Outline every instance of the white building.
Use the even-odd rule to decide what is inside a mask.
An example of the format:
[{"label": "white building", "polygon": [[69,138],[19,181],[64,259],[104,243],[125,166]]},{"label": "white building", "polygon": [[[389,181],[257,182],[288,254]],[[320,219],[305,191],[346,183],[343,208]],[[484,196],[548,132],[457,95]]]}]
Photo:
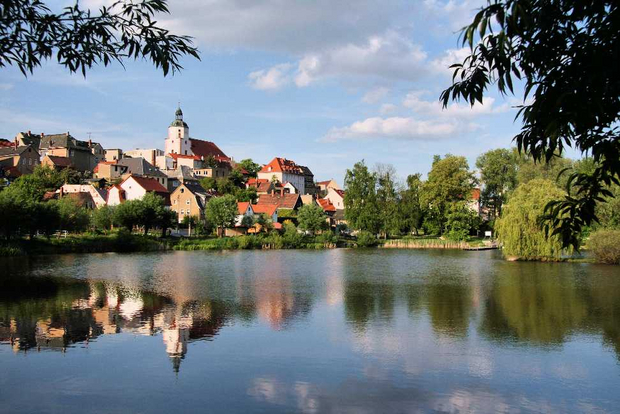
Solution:
[{"label": "white building", "polygon": [[298,190],[297,193],[302,194],[306,194],[306,190],[305,183],[306,179],[304,171],[301,166],[297,165],[294,161],[276,157],[268,164],[263,167],[258,173],[258,179],[266,179],[270,181],[276,180],[282,183],[290,183]]}]

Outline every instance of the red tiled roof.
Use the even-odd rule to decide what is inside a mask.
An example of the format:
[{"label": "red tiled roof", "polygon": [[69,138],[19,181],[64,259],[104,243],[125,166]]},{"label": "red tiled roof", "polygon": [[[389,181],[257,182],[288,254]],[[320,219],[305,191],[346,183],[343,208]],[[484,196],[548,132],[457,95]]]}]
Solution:
[{"label": "red tiled roof", "polygon": [[336,189],[332,188],[334,191],[344,199],[345,195],[345,191],[340,189]]},{"label": "red tiled roof", "polygon": [[319,185],[327,185],[333,180],[329,180],[325,181],[320,181],[316,183]]},{"label": "red tiled roof", "polygon": [[317,200],[321,208],[326,212],[335,212],[336,210],[335,206],[331,203],[331,201],[327,199],[319,198]]},{"label": "red tiled roof", "polygon": [[0,147],[10,147],[14,146],[14,142],[9,141],[5,139],[0,139]]},{"label": "red tiled roof", "polygon": [[281,223],[280,223],[277,222],[272,224],[274,229],[279,230],[281,230],[283,227]]},{"label": "red tiled roof", "polygon": [[471,198],[474,200],[480,200],[480,196],[481,192],[480,188],[474,188],[472,191],[472,193]]},{"label": "red tiled roof", "polygon": [[18,168],[14,166],[9,166],[11,167],[6,167],[4,168],[5,174],[8,177],[16,178],[21,176],[22,175]]},{"label": "red tiled roof", "polygon": [[256,204],[252,205],[252,206],[254,213],[259,214],[267,214],[268,216],[272,216],[276,211],[278,207],[276,204],[269,204],[265,203],[263,204]]},{"label": "red tiled roof", "polygon": [[187,155],[172,153],[167,155],[169,155],[169,156],[175,160],[176,160],[179,158],[190,159],[199,160],[201,159],[200,156],[194,155]]},{"label": "red tiled roof", "polygon": [[151,191],[159,193],[169,193],[169,191],[154,178],[150,178],[138,176],[130,175],[127,179],[122,182],[124,182],[131,178],[132,178],[143,188],[147,191]]},{"label": "red tiled roof", "polygon": [[263,167],[260,171],[260,173],[281,172],[285,172],[293,174],[303,175],[304,173],[302,168],[293,161],[283,158],[276,157],[268,164]]},{"label": "red tiled roof", "polygon": [[245,214],[245,213],[247,209],[250,204],[249,202],[239,202],[237,203],[238,209],[238,214],[242,215]]},{"label": "red tiled roof", "polygon": [[219,160],[229,160],[225,153],[214,143],[209,141],[205,141],[196,139],[190,139],[191,145],[191,150],[193,154],[199,157],[206,157],[212,156]]},{"label": "red tiled roof", "polygon": [[260,196],[258,200],[258,204],[274,204],[278,207],[276,208],[294,209],[298,203],[299,199],[299,194],[265,194]]}]

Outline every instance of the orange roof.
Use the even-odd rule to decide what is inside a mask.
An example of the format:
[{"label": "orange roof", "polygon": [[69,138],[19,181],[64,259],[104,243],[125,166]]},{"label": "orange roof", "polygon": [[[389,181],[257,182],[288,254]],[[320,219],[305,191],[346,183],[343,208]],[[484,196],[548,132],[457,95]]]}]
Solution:
[{"label": "orange roof", "polygon": [[172,153],[168,155],[175,160],[177,160],[178,158],[191,159],[198,160],[202,159],[198,156],[196,155],[187,155]]},{"label": "orange roof", "polygon": [[472,191],[472,196],[471,196],[473,200],[480,200],[480,196],[481,192],[480,188],[474,188]]},{"label": "orange roof", "polygon": [[270,204],[264,203],[262,204],[256,204],[252,205],[252,206],[254,213],[259,214],[266,214],[270,216],[272,216],[276,211],[278,207],[276,204]]},{"label": "orange roof", "polygon": [[214,143],[209,141],[205,141],[196,139],[190,139],[191,145],[191,150],[193,154],[199,157],[206,157],[212,156],[219,160],[229,160],[225,153]]},{"label": "orange roof", "polygon": [[303,175],[304,173],[302,168],[293,161],[282,158],[276,157],[268,164],[263,167],[260,171],[260,173],[279,172],[285,172],[293,174]]},{"label": "orange roof", "polygon": [[247,209],[250,204],[249,202],[239,202],[237,203],[238,209],[238,213],[241,215],[245,214],[245,213]]},{"label": "orange roof", "polygon": [[331,203],[331,201],[327,199],[319,198],[317,200],[321,208],[326,212],[335,212],[336,210],[335,206]]},{"label": "orange roof", "polygon": [[300,199],[299,194],[291,193],[286,193],[282,195],[280,194],[264,194],[259,197],[258,204],[273,204],[277,206],[277,208],[293,209],[297,206]]}]

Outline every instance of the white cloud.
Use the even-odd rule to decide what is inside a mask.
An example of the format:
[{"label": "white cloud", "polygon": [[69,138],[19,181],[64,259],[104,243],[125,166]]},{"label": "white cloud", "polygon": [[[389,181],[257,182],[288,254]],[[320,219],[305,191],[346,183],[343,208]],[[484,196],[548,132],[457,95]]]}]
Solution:
[{"label": "white cloud", "polygon": [[450,49],[446,50],[442,56],[432,61],[431,64],[436,72],[443,73],[449,76],[453,76],[454,70],[449,67],[456,63],[462,63],[465,58],[470,54],[470,49],[467,47],[457,49]]},{"label": "white cloud", "polygon": [[384,103],[386,104],[382,104],[380,108],[380,113],[383,115],[385,115],[393,112],[397,110],[398,108],[396,105],[388,103]]},{"label": "white cloud", "polygon": [[423,100],[421,97],[429,93],[425,91],[415,91],[408,93],[403,102],[403,106],[412,110],[415,114],[427,116],[449,118],[473,118],[481,116],[502,113],[508,111],[510,108],[508,104],[503,104],[499,106],[494,106],[496,100],[492,97],[484,98],[482,104],[477,104],[472,107],[467,104],[460,104],[456,103],[450,104],[447,108],[443,109],[442,104],[438,100],[432,101]]},{"label": "white cloud", "polygon": [[341,140],[372,139],[383,138],[392,138],[410,140],[425,140],[447,136],[455,132],[457,128],[457,122],[449,122],[427,121],[417,120],[411,117],[392,117],[388,118],[372,117],[364,120],[355,122],[349,126],[338,128],[332,128],[328,132],[322,139],[322,141],[331,142]]},{"label": "white cloud", "polygon": [[373,104],[378,102],[382,100],[389,93],[389,89],[384,87],[379,87],[371,90],[366,93],[362,98],[362,102],[370,104]]},{"label": "white cloud", "polygon": [[292,66],[291,64],[279,64],[267,70],[260,70],[252,72],[248,75],[251,85],[254,89],[265,90],[269,90],[278,89],[291,82],[290,70]]},{"label": "white cloud", "polygon": [[[294,76],[295,84],[299,87],[305,87],[321,79],[336,76],[364,78],[371,80],[396,81],[400,80],[409,81],[415,81],[430,73],[427,64],[427,55],[420,46],[414,43],[403,35],[394,31],[389,31],[380,36],[371,36],[362,44],[348,44],[341,47],[326,50],[322,52],[306,54],[296,63],[297,69]],[[253,72],[254,76],[264,75],[275,69],[280,72],[282,66],[291,69],[289,62],[284,64],[276,65],[269,69]],[[388,91],[379,90],[379,95]],[[380,95],[376,100],[382,99]]]}]

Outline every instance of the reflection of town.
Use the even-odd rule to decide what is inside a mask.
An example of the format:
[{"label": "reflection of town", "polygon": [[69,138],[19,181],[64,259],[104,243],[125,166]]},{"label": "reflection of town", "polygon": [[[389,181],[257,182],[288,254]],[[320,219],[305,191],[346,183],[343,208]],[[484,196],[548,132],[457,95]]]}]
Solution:
[{"label": "reflection of town", "polygon": [[[291,275],[285,266],[277,261],[246,263],[233,263],[229,278],[204,275],[188,277],[195,269],[182,267],[182,256],[178,265],[166,264],[176,270],[164,276],[155,275],[151,278],[165,280],[169,287],[147,291],[119,281],[92,281],[69,278],[33,277],[16,281],[17,296],[0,291],[0,341],[17,351],[54,350],[65,352],[73,346],[94,346],[91,342],[102,336],[124,333],[162,337],[164,349],[177,372],[191,342],[214,339],[225,326],[241,322],[261,323],[273,330],[287,329],[306,317],[315,306],[329,307],[342,313],[349,329],[355,334],[370,332],[377,326],[388,326],[402,308],[412,317],[428,320],[434,336],[457,340],[465,338],[474,330],[488,340],[548,347],[560,345],[576,334],[597,335],[620,356],[620,290],[610,276],[614,269],[601,267],[599,273],[591,274],[585,279],[577,273],[568,275],[566,270],[580,268],[538,264],[517,266],[501,263],[492,275],[474,267],[454,267],[451,273],[432,268],[418,268],[419,278],[405,278],[397,268],[380,275],[367,274],[374,256],[350,255],[335,252],[328,268],[317,268],[315,273]],[[141,274],[137,269],[125,270],[132,275]]]}]

